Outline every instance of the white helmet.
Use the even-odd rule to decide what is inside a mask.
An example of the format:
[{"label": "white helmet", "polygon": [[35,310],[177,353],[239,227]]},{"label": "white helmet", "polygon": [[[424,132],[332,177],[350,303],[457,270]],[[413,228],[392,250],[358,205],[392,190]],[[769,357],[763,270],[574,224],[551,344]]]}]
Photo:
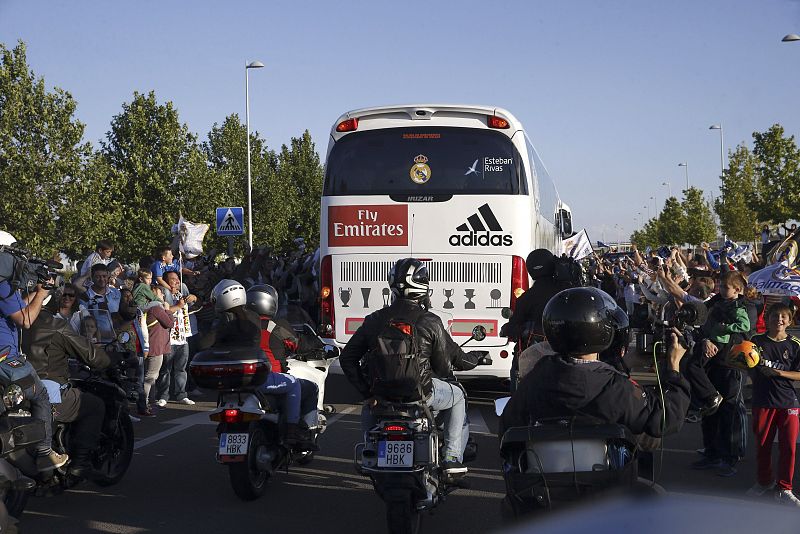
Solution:
[{"label": "white helmet", "polygon": [[11,246],[15,245],[17,241],[14,236],[7,232],[0,229],[0,245]]},{"label": "white helmet", "polygon": [[247,295],[244,287],[238,282],[234,280],[223,279],[215,286],[212,292],[211,299],[215,306],[215,310],[219,312],[226,311],[238,306],[242,306],[246,305],[247,299]]}]

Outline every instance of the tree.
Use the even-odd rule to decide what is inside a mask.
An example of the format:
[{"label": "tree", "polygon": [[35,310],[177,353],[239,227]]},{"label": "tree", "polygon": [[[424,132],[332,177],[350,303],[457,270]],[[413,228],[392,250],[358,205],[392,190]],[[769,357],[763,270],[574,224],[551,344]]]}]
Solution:
[{"label": "tree", "polygon": [[764,133],[753,132],[754,143],[753,152],[758,161],[756,170],[758,193],[756,205],[759,220],[778,223],[797,218],[800,214],[800,152],[794,140],[794,136],[784,137],[784,128],[776,123]]},{"label": "tree", "polygon": [[147,96],[134,91],[132,102],[123,104],[122,112],[113,117],[110,130],[102,143],[102,157],[112,172],[107,177],[104,201],[121,207],[121,213],[108,233],[120,245],[115,254],[128,262],[152,252],[155,247],[169,242],[171,226],[177,221],[180,212],[198,213],[198,209],[189,202],[191,188],[186,184],[197,184],[196,173],[202,172],[204,162],[194,135],[189,132],[187,126],[179,122],[178,114],[172,103],[159,104],[152,90]]},{"label": "tree", "polygon": [[661,243],[659,239],[659,222],[657,218],[652,218],[646,222],[642,229],[634,232],[631,237],[631,242],[637,245],[640,249],[644,250],[647,246],[654,248],[658,247]]},{"label": "tree", "polygon": [[[49,256],[57,251],[65,238],[78,242],[85,240],[79,233],[65,237],[56,223],[64,205],[70,203],[72,197],[62,195],[69,192],[68,184],[80,180],[85,162],[91,152],[91,145],[82,142],[84,125],[74,118],[76,103],[69,93],[58,88],[48,92],[43,78],[37,78],[27,65],[25,44],[20,41],[14,49],[9,49],[0,43],[0,181],[3,191],[0,201],[0,219],[2,226],[36,254]],[[94,212],[84,213],[82,221],[91,223]]]},{"label": "tree", "polygon": [[744,145],[740,145],[730,154],[728,168],[721,179],[721,196],[716,199],[714,208],[719,217],[722,230],[729,238],[735,241],[751,241],[757,233],[759,227],[758,212],[759,198],[757,190],[757,161],[754,155]]},{"label": "tree", "polygon": [[717,235],[715,222],[709,204],[703,198],[703,194],[702,190],[692,187],[684,192],[686,194],[682,206],[685,218],[685,223],[682,242],[698,245],[703,242],[709,242],[715,240]]},{"label": "tree", "polygon": [[686,215],[680,202],[675,197],[671,197],[666,200],[664,208],[658,217],[657,234],[656,236],[659,244],[665,244],[682,243],[685,231],[686,219]]},{"label": "tree", "polygon": [[323,178],[323,168],[309,132],[306,130],[300,138],[291,138],[290,149],[283,145],[279,160],[279,168],[278,173],[282,180],[286,180],[294,200],[294,206],[290,218],[290,226],[294,231],[294,237],[302,237],[309,246],[315,247],[319,243],[320,207],[320,199],[322,194]]}]

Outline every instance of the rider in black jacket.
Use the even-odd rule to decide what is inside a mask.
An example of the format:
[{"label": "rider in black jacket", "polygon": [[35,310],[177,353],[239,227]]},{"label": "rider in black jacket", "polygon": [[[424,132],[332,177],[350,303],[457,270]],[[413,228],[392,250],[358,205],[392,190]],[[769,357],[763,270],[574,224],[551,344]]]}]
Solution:
[{"label": "rider in black jacket", "polygon": [[[107,353],[101,348],[93,344],[86,338],[74,332],[66,321],[43,309],[32,326],[29,335],[23,338],[23,350],[41,378],[52,380],[64,386],[68,384],[69,378],[68,358],[74,358],[94,369],[103,369],[109,366],[111,361]],[[61,404],[55,404],[55,420],[71,424],[70,449],[71,462],[69,466],[69,472],[76,476],[84,477],[90,468],[89,455],[96,445],[100,434],[105,411],[104,401],[93,394],[74,388],[67,388],[61,390]]]},{"label": "rider in black jacket", "polygon": [[[438,316],[427,310],[429,278],[427,269],[418,259],[406,258],[397,261],[390,275],[389,284],[396,298],[392,305],[370,314],[351,338],[340,355],[340,364],[345,375],[367,401],[362,412],[362,425],[366,433],[373,425],[369,408],[375,405],[370,387],[362,372],[360,363],[366,354],[371,350],[378,335],[390,320],[405,321],[414,324],[413,336],[417,347],[420,372],[420,385],[427,404],[435,411],[446,411],[445,436],[446,455],[445,462],[445,472],[452,477],[463,476],[468,471],[462,464],[463,453],[468,437],[468,424],[466,420],[466,403],[464,393],[455,381],[451,366],[451,361],[459,367],[464,363],[465,355],[447,332]],[[467,362],[472,357],[466,356]]]},{"label": "rider in black jacket", "polygon": [[668,368],[661,374],[664,390],[664,403],[657,393],[646,390],[612,367],[598,359],[598,354],[608,348],[612,343],[617,325],[614,318],[617,306],[610,296],[598,289],[585,287],[565,290],[554,297],[545,309],[543,323],[547,339],[557,354],[546,356],[525,376],[503,412],[500,436],[510,427],[527,426],[541,419],[575,415],[588,416],[605,422],[622,424],[635,434],[645,433],[653,437],[659,437],[676,432],[681,428],[689,405],[689,385],[679,372],[680,361],[685,351],[673,333],[668,355]]}]

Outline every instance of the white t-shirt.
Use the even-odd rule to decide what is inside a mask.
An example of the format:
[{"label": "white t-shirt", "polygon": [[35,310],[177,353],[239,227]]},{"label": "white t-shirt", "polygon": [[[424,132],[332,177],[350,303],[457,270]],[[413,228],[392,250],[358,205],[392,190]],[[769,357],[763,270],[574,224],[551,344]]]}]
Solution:
[{"label": "white t-shirt", "polygon": [[90,254],[83,263],[80,272],[80,276],[85,276],[90,274],[91,268],[94,264],[101,263],[107,265],[114,259],[112,258],[103,258],[99,253],[95,251]]}]

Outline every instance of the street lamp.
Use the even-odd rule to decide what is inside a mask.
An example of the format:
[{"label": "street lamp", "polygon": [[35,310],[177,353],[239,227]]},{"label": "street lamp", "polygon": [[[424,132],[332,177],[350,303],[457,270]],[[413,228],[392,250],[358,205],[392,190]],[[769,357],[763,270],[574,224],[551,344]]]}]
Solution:
[{"label": "street lamp", "polygon": [[723,128],[721,124],[711,125],[708,130],[719,130],[720,134],[720,151],[721,177],[724,176],[724,145]]},{"label": "street lamp", "polygon": [[246,78],[246,119],[247,165],[248,208],[249,242],[249,250],[253,251],[253,227],[252,204],[252,193],[251,174],[250,151],[249,124],[249,78],[248,73],[249,69],[263,68],[265,65],[259,61],[253,61],[245,66]]},{"label": "street lamp", "polygon": [[647,210],[648,217],[648,221],[649,221],[651,217],[650,213],[650,209],[649,204],[646,205],[642,208]]},{"label": "street lamp", "polygon": [[661,183],[662,186],[667,186],[668,188],[669,194],[669,198],[673,197],[672,196],[671,189],[671,183],[667,181]]},{"label": "street lamp", "polygon": [[688,166],[688,162],[684,162],[677,165],[680,167],[684,167],[685,169],[686,183],[686,188],[688,191],[689,187],[689,183]]},{"label": "street lamp", "polygon": [[800,35],[796,34],[788,34],[782,38],[782,42],[789,42],[800,41]]},{"label": "street lamp", "polygon": [[650,198],[653,202],[653,207],[654,215],[656,216],[658,215],[657,206],[657,202],[655,197],[653,196],[650,197]]}]

